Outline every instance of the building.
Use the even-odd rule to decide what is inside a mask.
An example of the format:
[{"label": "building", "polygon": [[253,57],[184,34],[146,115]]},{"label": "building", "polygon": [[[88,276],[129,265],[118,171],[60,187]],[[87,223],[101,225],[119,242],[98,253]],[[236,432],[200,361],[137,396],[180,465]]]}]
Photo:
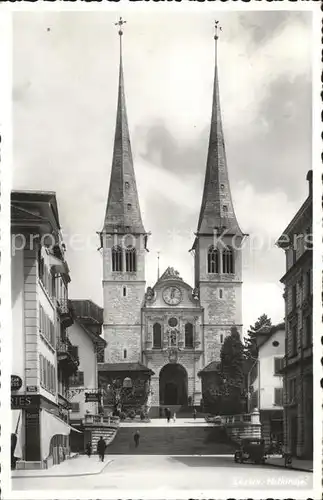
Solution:
[{"label": "building", "polygon": [[299,210],[280,237],[276,244],[285,251],[286,259],[286,272],[280,281],[284,284],[286,343],[285,347],[286,353],[284,371],[284,424],[285,443],[294,456],[311,458],[313,454],[313,321],[312,256],[312,171],[308,171],[307,179],[309,184],[309,195]]},{"label": "building", "polygon": [[258,361],[257,365],[256,376],[252,384],[253,389],[251,401],[251,411],[258,407],[260,414],[260,419],[262,426],[262,435],[266,441],[267,447],[272,439],[282,443],[284,438],[283,427],[283,376],[281,372],[283,365],[285,353],[285,325],[282,323],[275,326],[263,328],[257,332]]},{"label": "building", "polygon": [[[194,405],[199,405],[202,397],[201,384],[198,372],[211,362],[219,359],[221,346],[233,325],[242,333],[242,264],[241,247],[244,235],[239,226],[234,211],[228,175],[220,106],[217,58],[217,33],[215,39],[215,71],[210,133],[204,188],[199,218],[192,249],[195,261],[195,274],[193,286],[183,281],[178,271],[169,266],[152,287],[146,287],[145,269],[148,235],[142,220],[132,155],[126,108],[122,53],[120,58],[118,102],[113,156],[109,191],[103,227],[100,234],[103,259],[104,337],[107,343],[105,354],[105,363],[98,368],[107,382],[111,370],[123,372],[122,377],[131,377],[134,373],[151,371],[151,390],[152,406],[156,414],[163,405],[186,406],[190,401]],[[123,21],[120,19],[120,50],[122,50]]]},{"label": "building", "polygon": [[76,349],[79,360],[79,366],[77,374],[72,376],[69,381],[70,403],[71,403],[70,424],[75,428],[83,433],[71,433],[71,449],[73,452],[84,451],[85,447],[84,420],[86,414],[97,415],[99,414],[101,399],[98,389],[98,356],[102,356],[106,345],[105,340],[100,336],[103,322],[103,309],[98,306],[90,300],[71,300],[71,306],[73,310],[74,318],[74,323],[69,327],[68,334],[70,339]]},{"label": "building", "polygon": [[17,466],[24,468],[43,468],[63,461],[69,452],[69,435],[71,431],[68,421],[69,414],[68,387],[68,378],[77,372],[78,366],[77,354],[66,333],[73,320],[68,298],[69,271],[65,256],[65,248],[61,236],[56,197],[54,192],[13,191],[11,195],[12,273],[12,335],[13,347],[12,370],[12,391],[11,400],[13,433],[17,436],[15,455],[20,459]]}]

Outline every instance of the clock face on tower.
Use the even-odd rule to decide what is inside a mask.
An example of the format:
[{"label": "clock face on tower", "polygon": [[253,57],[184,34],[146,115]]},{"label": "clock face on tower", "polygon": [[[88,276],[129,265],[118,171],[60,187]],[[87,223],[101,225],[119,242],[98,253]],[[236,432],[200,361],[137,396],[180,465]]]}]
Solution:
[{"label": "clock face on tower", "polygon": [[181,302],[182,298],[182,294],[180,289],[179,288],[174,286],[170,286],[170,287],[165,288],[163,292],[163,298],[165,302],[169,305],[177,305]]}]

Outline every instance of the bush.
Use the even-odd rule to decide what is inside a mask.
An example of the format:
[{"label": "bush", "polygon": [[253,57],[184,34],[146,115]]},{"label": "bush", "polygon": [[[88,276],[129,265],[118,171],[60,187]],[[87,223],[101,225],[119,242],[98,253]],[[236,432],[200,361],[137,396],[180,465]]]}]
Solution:
[{"label": "bush", "polygon": [[120,412],[120,413],[119,417],[121,421],[124,421],[126,419],[126,415],[125,412]]},{"label": "bush", "polygon": [[131,410],[128,414],[128,415],[130,419],[134,419],[136,415],[136,412],[133,410]]},{"label": "bush", "polygon": [[140,419],[143,420],[147,420],[148,418],[148,414],[146,413],[148,412],[142,411],[140,413]]}]

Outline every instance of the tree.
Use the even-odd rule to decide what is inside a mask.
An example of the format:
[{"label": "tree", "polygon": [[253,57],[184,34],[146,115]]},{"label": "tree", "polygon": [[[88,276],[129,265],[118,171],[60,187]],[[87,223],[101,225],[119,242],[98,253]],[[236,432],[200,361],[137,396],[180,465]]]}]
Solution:
[{"label": "tree", "polygon": [[242,404],[241,397],[244,385],[244,347],[241,341],[239,333],[236,327],[231,327],[231,333],[225,340],[222,346],[220,355],[221,361],[222,390],[223,394],[222,401],[222,413],[240,413],[242,409]]},{"label": "tree", "polygon": [[271,320],[266,314],[262,314],[255,323],[254,325],[251,325],[247,333],[247,336],[245,340],[245,356],[247,359],[258,358],[257,335],[257,331],[263,328],[272,326]]}]

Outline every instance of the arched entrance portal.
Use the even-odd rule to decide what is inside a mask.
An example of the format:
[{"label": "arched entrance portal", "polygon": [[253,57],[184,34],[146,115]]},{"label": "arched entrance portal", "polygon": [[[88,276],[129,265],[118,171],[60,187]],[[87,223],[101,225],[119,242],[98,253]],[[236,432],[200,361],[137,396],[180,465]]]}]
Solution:
[{"label": "arched entrance portal", "polygon": [[187,373],[185,369],[182,365],[178,364],[166,364],[160,372],[159,381],[160,405],[187,405],[187,390],[188,380]]}]

